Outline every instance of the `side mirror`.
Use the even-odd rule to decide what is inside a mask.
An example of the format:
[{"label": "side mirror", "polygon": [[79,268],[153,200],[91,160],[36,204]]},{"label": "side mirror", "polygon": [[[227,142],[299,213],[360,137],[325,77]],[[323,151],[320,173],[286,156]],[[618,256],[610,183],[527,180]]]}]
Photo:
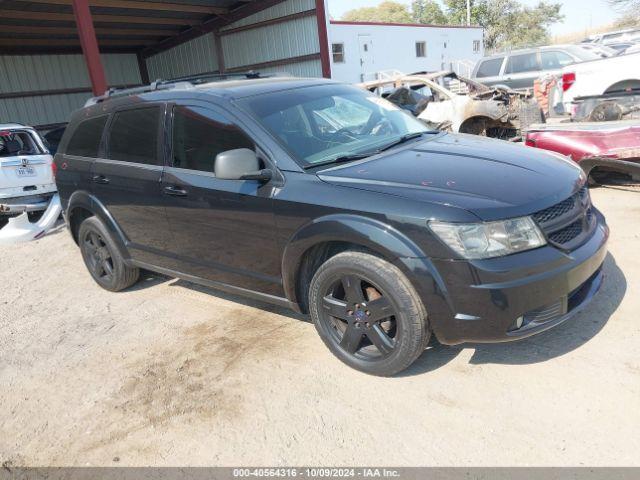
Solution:
[{"label": "side mirror", "polygon": [[255,152],[249,149],[244,148],[222,152],[216,156],[214,166],[214,172],[217,178],[229,180],[248,180],[269,181],[271,178],[271,170],[260,170],[260,162]]}]

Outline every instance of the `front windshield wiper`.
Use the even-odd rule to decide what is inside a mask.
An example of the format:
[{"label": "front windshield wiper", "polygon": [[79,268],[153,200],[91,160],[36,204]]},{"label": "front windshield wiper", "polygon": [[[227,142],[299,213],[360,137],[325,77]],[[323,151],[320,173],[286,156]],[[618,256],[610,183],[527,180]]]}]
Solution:
[{"label": "front windshield wiper", "polygon": [[425,133],[432,133],[425,130],[425,132],[420,132],[412,133],[404,135],[398,139],[378,149],[376,153],[379,153],[390,149],[405,143],[411,140],[422,137]]},{"label": "front windshield wiper", "polygon": [[378,154],[400,145],[414,139],[419,138],[426,134],[433,133],[441,133],[438,131],[425,131],[423,132],[416,132],[404,135],[392,142],[382,147],[372,151],[341,155],[333,159],[328,160],[311,164],[305,167],[305,169],[315,168],[320,166],[324,166],[332,164],[336,164],[358,160],[370,157]]},{"label": "front windshield wiper", "polygon": [[316,168],[316,167],[342,163],[359,160],[372,156],[380,152],[377,150],[370,152],[341,155],[335,158],[328,160],[311,164],[304,167],[305,169]]}]

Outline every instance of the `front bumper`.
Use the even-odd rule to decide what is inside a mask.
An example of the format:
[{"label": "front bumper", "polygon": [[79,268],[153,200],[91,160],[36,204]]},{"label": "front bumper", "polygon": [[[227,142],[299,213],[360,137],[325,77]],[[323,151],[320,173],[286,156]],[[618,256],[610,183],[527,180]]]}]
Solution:
[{"label": "front bumper", "polygon": [[585,306],[595,295],[601,286],[603,278],[602,267],[607,254],[607,243],[609,230],[602,215],[596,211],[598,222],[592,237],[578,248],[568,253],[550,246],[504,257],[478,261],[436,260],[420,264],[420,259],[413,259],[410,265],[405,264],[414,274],[414,281],[423,299],[433,330],[440,343],[452,345],[467,342],[504,342],[531,336],[564,322]]}]

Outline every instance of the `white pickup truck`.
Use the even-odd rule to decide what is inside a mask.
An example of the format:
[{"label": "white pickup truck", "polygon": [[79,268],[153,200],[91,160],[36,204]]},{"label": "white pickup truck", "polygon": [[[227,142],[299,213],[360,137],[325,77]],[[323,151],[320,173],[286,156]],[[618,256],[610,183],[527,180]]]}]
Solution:
[{"label": "white pickup truck", "polygon": [[562,101],[566,112],[571,112],[571,102],[578,97],[602,95],[606,93],[622,92],[634,89],[640,89],[640,53],[629,54],[611,57],[569,65],[563,68],[561,79]]},{"label": "white pickup truck", "polygon": [[0,124],[0,244],[36,238],[47,230],[55,221],[59,215],[59,202],[56,192],[53,160],[38,133],[31,127],[18,124]]}]

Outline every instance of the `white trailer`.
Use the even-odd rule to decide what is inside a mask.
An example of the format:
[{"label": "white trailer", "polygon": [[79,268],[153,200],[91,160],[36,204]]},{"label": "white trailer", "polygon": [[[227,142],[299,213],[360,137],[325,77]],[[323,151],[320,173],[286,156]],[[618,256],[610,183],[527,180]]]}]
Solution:
[{"label": "white trailer", "polygon": [[414,24],[388,24],[368,22],[354,22],[332,21],[329,24],[329,34],[332,78],[342,81],[355,83],[379,79],[380,72],[395,71],[406,73],[425,71],[453,70],[464,76],[469,76],[474,64],[484,55],[483,38],[483,29],[479,27],[420,25]]}]

